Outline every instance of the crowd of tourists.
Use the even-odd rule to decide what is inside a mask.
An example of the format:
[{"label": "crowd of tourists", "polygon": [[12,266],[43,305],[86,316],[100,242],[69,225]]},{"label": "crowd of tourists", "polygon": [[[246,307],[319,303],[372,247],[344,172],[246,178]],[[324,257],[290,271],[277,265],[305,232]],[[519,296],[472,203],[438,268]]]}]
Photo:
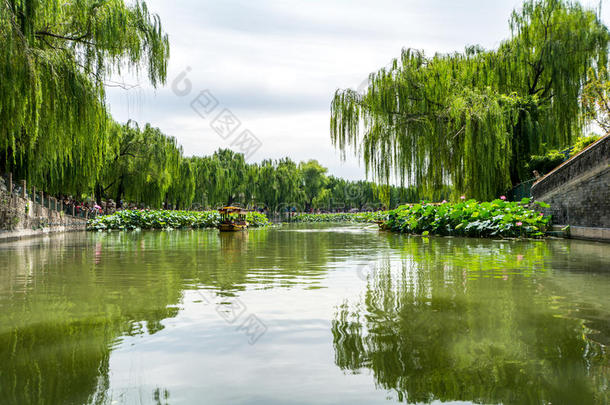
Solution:
[{"label": "crowd of tourists", "polygon": [[99,204],[94,201],[73,200],[72,196],[60,196],[57,201],[62,201],[64,211],[69,213],[72,212],[77,216],[84,216],[93,217],[99,215],[109,215],[121,210],[148,210],[149,207],[132,203],[128,203],[124,201],[121,201],[117,204],[114,200],[110,199],[107,201],[101,201]]}]

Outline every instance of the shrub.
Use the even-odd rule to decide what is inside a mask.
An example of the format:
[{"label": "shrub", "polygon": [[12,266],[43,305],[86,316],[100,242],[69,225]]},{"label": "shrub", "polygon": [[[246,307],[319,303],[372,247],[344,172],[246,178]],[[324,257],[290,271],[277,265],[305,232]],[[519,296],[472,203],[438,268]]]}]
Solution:
[{"label": "shrub", "polygon": [[[535,155],[531,156],[528,166],[530,173],[536,170],[542,175],[547,174],[566,160],[568,157],[563,153],[558,150],[550,150],[544,155]],[[569,150],[569,155],[570,157],[575,155],[597,140],[601,138],[599,135],[591,135],[589,136],[583,136],[579,137],[574,145]]]},{"label": "shrub", "polygon": [[583,136],[578,138],[572,150],[571,154],[572,156],[578,153],[594,142],[601,138],[601,136],[597,135],[591,135],[589,136]]},{"label": "shrub", "polygon": [[551,150],[544,155],[535,155],[531,156],[528,168],[531,174],[534,170],[538,171],[542,175],[547,174],[566,160],[566,156],[558,150]]}]

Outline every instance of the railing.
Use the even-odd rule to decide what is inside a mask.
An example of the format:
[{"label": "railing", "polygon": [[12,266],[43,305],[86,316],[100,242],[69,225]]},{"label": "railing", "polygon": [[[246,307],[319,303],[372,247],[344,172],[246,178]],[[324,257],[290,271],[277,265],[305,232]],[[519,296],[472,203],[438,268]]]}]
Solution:
[{"label": "railing", "polygon": [[570,146],[570,147],[566,149],[561,151],[561,152],[564,156],[565,157],[564,161],[569,159],[571,156],[573,149],[574,151],[574,146]]},{"label": "railing", "polygon": [[98,215],[97,210],[93,210],[85,206],[81,207],[73,203],[65,204],[63,200],[50,196],[42,191],[38,190],[34,187],[28,188],[25,180],[15,181],[11,172],[0,176],[0,180],[4,184],[0,184],[0,190],[5,191],[9,195],[11,199],[10,203],[13,204],[14,198],[18,197],[28,200],[34,204],[30,209],[37,213],[38,207],[44,207],[50,211],[61,212],[72,217],[85,219],[92,218]]},{"label": "railing", "polygon": [[506,198],[510,201],[519,201],[524,198],[531,198],[532,196],[531,190],[532,186],[536,180],[536,177],[526,181],[519,184],[509,191],[508,190]]}]

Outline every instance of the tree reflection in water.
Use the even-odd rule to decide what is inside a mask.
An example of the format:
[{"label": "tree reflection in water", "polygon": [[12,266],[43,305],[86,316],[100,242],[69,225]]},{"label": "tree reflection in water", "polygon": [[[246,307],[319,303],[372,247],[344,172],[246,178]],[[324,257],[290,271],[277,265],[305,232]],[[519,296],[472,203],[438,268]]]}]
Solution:
[{"label": "tree reflection in water", "polygon": [[371,370],[379,388],[395,391],[400,401],[411,403],[458,400],[482,403],[524,404],[598,404],[607,402],[608,358],[604,346],[591,339],[587,321],[573,317],[579,309],[564,307],[545,276],[545,259],[549,253],[545,244],[531,244],[526,250],[513,248],[510,244],[464,242],[457,239],[431,243],[418,239],[402,238],[395,248],[403,250],[403,259],[398,261],[389,258],[379,261],[368,275],[366,291],[359,302],[347,302],[339,307],[332,325],[336,364],[345,371],[358,372],[365,368]]},{"label": "tree reflection in water", "polygon": [[[23,248],[4,251],[0,263],[1,272],[0,305],[0,360],[0,404],[108,404],[109,361],[112,348],[120,342],[121,337],[156,333],[164,328],[162,320],[176,316],[181,295],[182,281],[178,275],[149,268],[147,276],[125,283],[130,276],[126,266],[104,266],[103,245],[99,239],[88,236],[57,235],[45,240],[35,240],[23,243]],[[134,255],[143,248],[135,235],[124,234],[116,236],[123,239],[120,245],[128,246]],[[124,250],[115,255],[116,263],[124,259]],[[154,392],[141,394],[153,398]],[[142,262],[145,258],[141,255],[135,262]],[[161,261],[160,266],[169,264]]]},{"label": "tree reflection in water", "polygon": [[[309,291],[313,300],[328,295],[320,308],[326,321],[329,309],[344,296],[328,293],[334,288],[355,298],[362,284],[350,266],[377,256],[387,259],[374,262],[362,300],[351,299],[337,311],[332,327],[336,362],[344,371],[372,370],[379,387],[396,391],[402,401],[463,400],[486,403],[604,403],[609,358],[603,351],[610,338],[607,294],[608,278],[583,276],[582,272],[603,268],[608,262],[595,244],[511,242],[438,238],[429,240],[379,234],[374,230],[306,226],[253,231],[227,238],[214,231],[193,231],[58,235],[15,245],[0,245],[0,404],[43,404],[166,403],[181,401],[180,385],[163,380],[146,385],[136,378],[116,386],[116,355],[137,338],[155,335],[160,341],[186,305],[183,298],[192,290],[205,290],[220,300],[249,294],[250,304],[281,290]],[[273,310],[282,321],[294,314],[289,306]],[[202,311],[199,320],[224,322],[211,307],[209,317]],[[176,332],[196,348],[201,339]],[[312,342],[303,339],[293,351],[306,351]],[[297,367],[292,369],[295,381],[306,378]],[[204,342],[222,347],[227,343],[221,338]],[[162,346],[162,353],[175,355],[172,346]],[[320,348],[332,342],[323,334]],[[337,374],[331,359],[330,374]],[[293,294],[284,294],[288,303]]]},{"label": "tree reflection in water", "polygon": [[[113,350],[128,336],[154,335],[164,329],[164,321],[177,316],[185,290],[205,289],[220,297],[238,297],[248,286],[263,290],[273,286],[318,285],[332,251],[342,246],[357,244],[358,235],[308,232],[274,232],[263,229],[221,235],[216,231],[144,232],[54,235],[46,239],[38,239],[0,246],[0,404],[100,404],[109,402],[109,361]],[[142,393],[142,402],[171,403],[169,394],[161,386],[159,391]]]}]

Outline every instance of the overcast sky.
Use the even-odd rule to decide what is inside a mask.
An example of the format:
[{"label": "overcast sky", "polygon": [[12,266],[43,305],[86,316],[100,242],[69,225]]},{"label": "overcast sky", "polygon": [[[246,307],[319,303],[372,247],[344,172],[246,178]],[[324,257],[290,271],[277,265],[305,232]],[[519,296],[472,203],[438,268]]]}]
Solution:
[{"label": "overcast sky", "polygon": [[[115,119],[122,122],[132,119],[142,124],[148,122],[178,139],[187,155],[209,155],[219,148],[240,149],[239,138],[244,130],[249,130],[247,137],[260,140],[260,147],[247,158],[251,162],[288,156],[297,161],[315,158],[335,175],[350,179],[365,179],[364,167],[357,158],[350,156],[344,163],[331,143],[329,132],[329,106],[336,88],[359,88],[370,73],[388,64],[405,47],[423,49],[427,53],[461,51],[466,45],[479,44],[486,48],[493,48],[509,35],[508,20],[511,11],[521,1],[509,0],[247,0],[147,0],[148,8],[159,15],[170,38],[171,50],[167,84],[153,90],[146,80],[125,76],[121,80],[138,86],[129,90],[108,88],[108,103]],[[217,116],[226,117],[226,108],[241,124],[218,127],[220,134],[211,127]],[[253,146],[247,151],[252,153],[254,143],[246,143],[242,147]],[[596,6],[599,0],[583,1]],[[609,15],[606,4],[602,15]],[[195,99],[197,111],[190,107]]]}]

